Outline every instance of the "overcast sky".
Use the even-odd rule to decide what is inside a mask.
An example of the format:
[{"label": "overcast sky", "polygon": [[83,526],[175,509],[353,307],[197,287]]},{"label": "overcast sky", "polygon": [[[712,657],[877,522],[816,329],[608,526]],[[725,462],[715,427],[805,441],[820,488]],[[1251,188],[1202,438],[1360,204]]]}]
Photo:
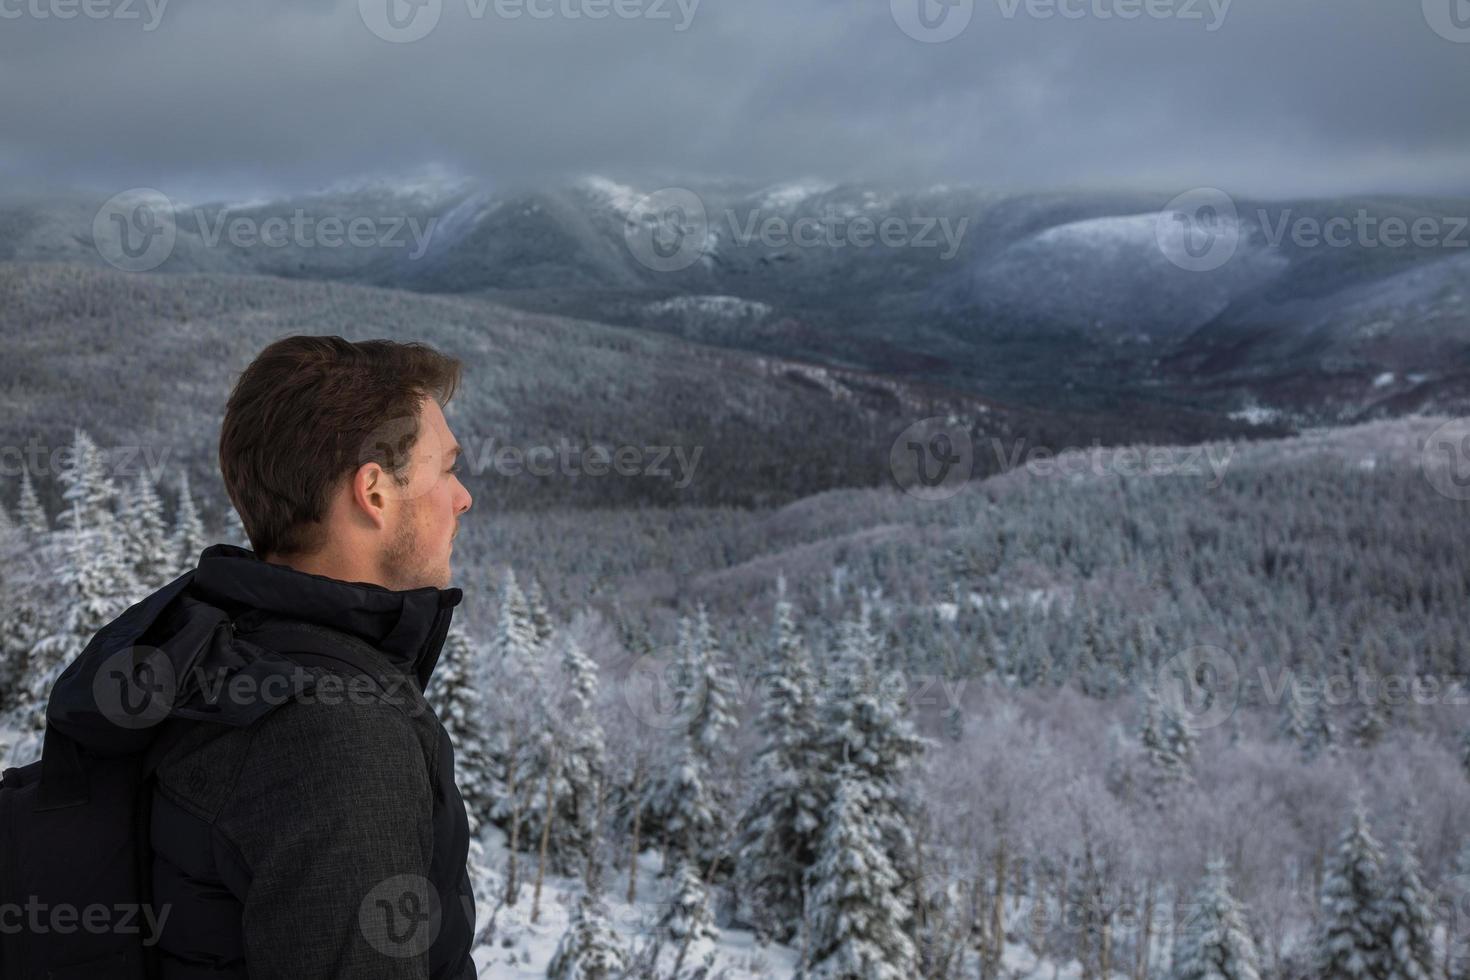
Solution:
[{"label": "overcast sky", "polygon": [[796,178],[971,183],[1001,188],[1141,187],[1167,191],[1205,185],[1270,196],[1378,191],[1470,193],[1470,0],[1173,0],[947,0],[921,0],[798,0],[416,0],[85,0],[0,0],[0,168],[11,187],[54,181],[109,187],[155,186],[171,193],[252,194],[307,189],[356,175],[409,173],[428,166],[509,183],[595,173],[632,181],[653,172],[783,181]]}]

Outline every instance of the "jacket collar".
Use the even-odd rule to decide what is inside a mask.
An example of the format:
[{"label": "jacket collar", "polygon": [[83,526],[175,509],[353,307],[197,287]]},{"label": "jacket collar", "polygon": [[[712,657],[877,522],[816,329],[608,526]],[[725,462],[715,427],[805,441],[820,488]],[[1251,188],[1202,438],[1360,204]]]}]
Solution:
[{"label": "jacket collar", "polygon": [[236,615],[251,610],[314,623],[355,635],[380,650],[390,660],[414,674],[423,690],[436,664],[455,609],[463,597],[462,589],[428,586],[399,592],[371,583],[342,581],[262,560],[251,550],[227,544],[214,544],[202,552],[191,584],[198,595]]}]

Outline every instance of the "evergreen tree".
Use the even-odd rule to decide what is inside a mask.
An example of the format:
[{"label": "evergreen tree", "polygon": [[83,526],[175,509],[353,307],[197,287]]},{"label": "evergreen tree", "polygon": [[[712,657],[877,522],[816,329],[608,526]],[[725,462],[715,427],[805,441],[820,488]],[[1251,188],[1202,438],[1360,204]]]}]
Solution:
[{"label": "evergreen tree", "polygon": [[543,772],[522,767],[547,756],[543,737],[549,724],[545,671],[526,600],[517,583],[513,569],[507,568],[500,592],[500,610],[489,648],[489,660],[498,683],[489,688],[493,710],[490,714],[498,720],[491,733],[491,767],[494,803],[491,818],[511,831],[517,849],[528,849],[536,838],[521,833],[532,797],[542,788]]},{"label": "evergreen tree", "polygon": [[116,487],[108,476],[103,452],[83,429],[76,427],[72,444],[60,468],[59,479],[64,488],[62,496],[65,503],[60,516],[60,526],[66,530],[86,529],[99,529],[113,522],[112,504],[118,496]]},{"label": "evergreen tree", "polygon": [[1195,897],[1189,922],[1179,945],[1174,952],[1173,980],[1259,980],[1258,954],[1245,922],[1243,908],[1232,895],[1224,861],[1215,859],[1208,866],[1205,879]]},{"label": "evergreen tree", "polygon": [[1436,973],[1433,938],[1435,923],[1432,893],[1424,886],[1412,839],[1407,835],[1401,840],[1395,861],[1386,875],[1381,913],[1384,928],[1389,942],[1386,980],[1434,980]]},{"label": "evergreen tree", "polygon": [[651,830],[658,831],[674,856],[707,866],[720,856],[732,806],[716,776],[736,724],[730,708],[734,693],[705,609],[701,604],[693,621],[685,617],[680,622],[675,664],[671,676],[675,716],[679,724],[669,740],[662,768],[649,780],[644,797],[645,821]]},{"label": "evergreen tree", "polygon": [[34,536],[42,536],[51,529],[44,509],[40,502],[33,485],[28,468],[22,468],[20,489],[17,513],[17,518],[22,529]]},{"label": "evergreen tree", "polygon": [[525,596],[519,587],[513,570],[507,567],[501,591],[501,604],[495,633],[492,639],[490,653],[492,661],[508,670],[531,673],[539,669],[540,643]]},{"label": "evergreen tree", "polygon": [[[595,805],[598,784],[605,778],[606,765],[603,732],[595,710],[599,687],[597,665],[587,657],[571,635],[565,633],[558,642],[561,654],[554,683],[547,684],[546,717],[522,746],[517,769],[532,779],[522,809],[528,840],[538,841],[547,810],[547,789],[545,782],[549,777],[552,819],[548,840],[548,852],[557,869],[570,874],[574,857],[585,859],[591,855],[596,829],[588,826],[586,817]],[[550,779],[554,761],[555,777]]]},{"label": "evergreen tree", "polygon": [[1380,742],[1388,727],[1388,718],[1386,706],[1381,699],[1374,697],[1364,707],[1352,725],[1351,732],[1354,743],[1361,748],[1372,748]]},{"label": "evergreen tree", "polygon": [[39,736],[45,725],[45,710],[51,688],[64,669],[81,653],[96,632],[122,612],[133,600],[137,584],[125,571],[120,536],[110,521],[101,528],[87,528],[82,517],[82,497],[73,495],[70,530],[62,535],[69,547],[57,583],[63,598],[51,632],[42,634],[28,653],[26,668],[28,689],[24,698],[27,705],[22,722],[32,735],[23,747],[17,742],[16,753],[39,752]]},{"label": "evergreen tree", "polygon": [[825,815],[817,862],[808,872],[810,934],[807,940],[808,960],[797,973],[800,980],[909,980],[916,975],[917,952],[905,929],[912,915],[899,891],[901,880],[885,852],[882,827],[874,818],[875,804],[869,781],[857,770],[845,766],[838,770],[834,794]]},{"label": "evergreen tree", "polygon": [[1345,980],[1381,980],[1387,973],[1390,949],[1383,918],[1382,851],[1371,834],[1363,802],[1357,799],[1349,822],[1325,871],[1320,902],[1319,930],[1315,946],[1317,975]]},{"label": "evergreen tree", "polygon": [[482,692],[485,684],[479,651],[460,626],[452,626],[446,636],[439,661],[433,672],[425,695],[450,737],[455,753],[455,780],[465,803],[471,835],[477,834],[482,822],[489,817],[493,800],[490,765],[488,724]]},{"label": "evergreen tree", "polygon": [[162,503],[146,471],[140,471],[131,493],[122,497],[119,518],[127,560],[141,583],[151,586],[163,585],[179,569],[171,557],[164,522]]},{"label": "evergreen tree", "polygon": [[182,571],[195,566],[202,551],[209,544],[191,492],[188,471],[181,472],[179,487],[179,500],[172,533],[169,543],[169,549],[175,562],[175,568]]},{"label": "evergreen tree", "polygon": [[[878,825],[889,862],[906,878],[913,879],[916,856],[910,827],[915,823],[907,785],[916,764],[929,744],[905,717],[901,677],[880,674],[875,668],[876,637],[868,626],[868,610],[864,606],[856,619],[845,621],[840,628],[833,682],[827,686],[827,701],[820,715],[828,773],[846,766],[864,781],[873,819]],[[830,800],[830,789],[823,800]]]},{"label": "evergreen tree", "polygon": [[612,980],[622,976],[628,967],[626,954],[608,921],[606,908],[600,899],[589,892],[581,896],[568,928],[562,937],[547,969],[548,980]]},{"label": "evergreen tree", "polygon": [[1312,761],[1323,755],[1335,755],[1338,747],[1338,729],[1332,718],[1331,709],[1325,697],[1318,696],[1309,707],[1309,726],[1306,740],[1303,746],[1303,756],[1306,761]]},{"label": "evergreen tree", "polygon": [[765,697],[757,723],[762,742],[755,763],[755,787],[750,806],[742,821],[737,867],[741,890],[760,929],[782,941],[790,940],[801,917],[803,873],[814,864],[822,817],[824,787],[821,772],[821,738],[816,725],[815,689],[808,650],[797,631],[790,602],[785,598],[785,579],[778,579],[772,656],[764,687]]},{"label": "evergreen tree", "polygon": [[1172,707],[1161,702],[1154,688],[1149,687],[1144,690],[1145,708],[1139,736],[1140,743],[1145,752],[1149,767],[1151,792],[1156,803],[1164,804],[1173,788],[1193,781],[1192,767],[1197,739],[1188,719]]},{"label": "evergreen tree", "polygon": [[701,603],[697,608],[692,629],[686,629],[683,664],[685,676],[692,682],[682,689],[691,701],[685,706],[690,712],[689,732],[697,751],[703,758],[711,759],[727,750],[730,736],[739,724],[733,714],[736,691],[727,669],[722,651],[714,635],[706,608]]},{"label": "evergreen tree", "polygon": [[656,926],[658,942],[654,956],[655,964],[662,958],[656,950],[666,944],[672,953],[670,965],[658,969],[658,976],[664,980],[703,980],[710,975],[715,961],[718,933],[709,909],[706,890],[699,872],[692,863],[683,861],[673,877],[669,900],[665,904]]},{"label": "evergreen tree", "polygon": [[544,599],[544,590],[538,577],[533,576],[525,594],[526,607],[535,637],[537,645],[544,649],[548,647],[554,633],[554,627]]}]

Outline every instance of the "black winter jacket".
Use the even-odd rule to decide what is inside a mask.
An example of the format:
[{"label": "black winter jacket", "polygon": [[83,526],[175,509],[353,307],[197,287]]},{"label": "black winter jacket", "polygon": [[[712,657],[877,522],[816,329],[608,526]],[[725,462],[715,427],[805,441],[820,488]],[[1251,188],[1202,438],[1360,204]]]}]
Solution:
[{"label": "black winter jacket", "polygon": [[[195,569],[128,611],[145,618],[138,642],[158,649],[173,691],[166,719],[155,726],[163,753],[151,814],[153,904],[167,911],[158,943],[164,980],[467,980],[476,976],[470,953],[476,912],[466,866],[468,831],[464,804],[456,787],[450,739],[423,696],[461,593],[459,589],[388,590],[372,584],[344,582],[262,561],[250,550],[222,544],[205,549]],[[95,669],[65,673],[52,691],[47,720],[93,752],[118,731],[100,718],[92,687]],[[268,628],[284,620],[329,628],[324,634],[377,666],[371,681],[323,657],[294,659],[273,652]]]}]

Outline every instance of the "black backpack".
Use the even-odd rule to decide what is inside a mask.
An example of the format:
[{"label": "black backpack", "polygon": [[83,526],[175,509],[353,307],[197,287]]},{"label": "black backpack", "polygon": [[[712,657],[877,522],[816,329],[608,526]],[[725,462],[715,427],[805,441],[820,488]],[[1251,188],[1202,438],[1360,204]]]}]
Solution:
[{"label": "black backpack", "polygon": [[[152,851],[149,842],[153,777],[157,766],[195,725],[210,723],[173,716],[158,723],[145,751],[113,756],[91,755],[56,729],[47,727],[41,761],[5,770],[0,781],[0,977],[4,980],[157,980],[160,970],[151,924],[158,921],[151,894]],[[255,645],[305,665],[326,666],[383,683],[384,665],[381,655],[360,639],[317,625],[260,617],[248,628],[233,631]],[[239,627],[255,613],[237,618]]]}]

